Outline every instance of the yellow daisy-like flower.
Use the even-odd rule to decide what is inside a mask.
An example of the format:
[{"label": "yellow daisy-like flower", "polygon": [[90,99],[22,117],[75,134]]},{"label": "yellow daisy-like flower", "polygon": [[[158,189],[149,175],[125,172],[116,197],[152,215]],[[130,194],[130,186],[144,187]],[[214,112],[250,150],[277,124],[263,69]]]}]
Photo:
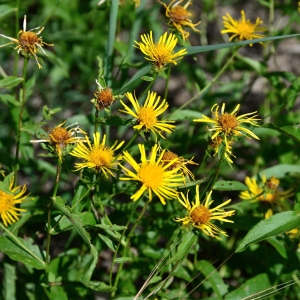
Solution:
[{"label": "yellow daisy-like flower", "polygon": [[240,198],[244,200],[250,200],[254,202],[258,202],[259,201],[267,205],[267,209],[265,214],[265,218],[272,216],[274,211],[283,211],[287,209],[287,203],[284,201],[295,194],[291,191],[294,189],[290,189],[286,191],[279,191],[279,187],[280,181],[274,176],[267,180],[265,176],[266,175],[262,175],[262,184],[257,184],[256,178],[252,178],[246,177],[245,182],[250,191],[244,191],[240,193]]},{"label": "yellow daisy-like flower", "polygon": [[17,45],[14,49],[19,53],[20,53],[26,57],[32,55],[35,59],[37,63],[39,68],[41,69],[42,67],[39,62],[36,53],[41,51],[47,56],[49,55],[47,55],[42,47],[45,45],[49,46],[53,46],[53,44],[48,44],[43,41],[41,37],[37,36],[44,30],[44,26],[37,32],[32,32],[35,30],[39,29],[39,27],[26,31],[27,22],[26,21],[26,14],[24,17],[23,26],[23,30],[21,30],[18,34],[18,38],[13,38],[0,34],[0,36],[10,40],[11,42],[4,45],[0,46],[0,48],[9,45],[13,44],[17,44]]},{"label": "yellow daisy-like flower", "polygon": [[[209,144],[208,149],[214,151],[213,157],[219,154],[219,149],[223,142],[223,141],[222,137],[218,136],[217,135]],[[232,154],[231,150],[232,146],[231,146],[234,142],[233,140],[229,140],[228,143],[227,148],[225,144],[224,150],[224,159],[229,163],[233,163],[231,156],[236,157]],[[222,156],[222,153],[221,154]]]},{"label": "yellow daisy-like flower", "polygon": [[[257,18],[255,24],[252,24],[250,20],[246,20],[246,18],[244,10],[241,11],[241,16],[242,16],[241,20],[235,20],[231,17],[229,13],[226,14],[226,16],[223,16],[223,24],[225,28],[225,29],[220,32],[223,34],[227,33],[232,34],[232,35],[229,40],[231,41],[236,38],[240,41],[243,40],[250,40],[259,38],[263,38],[264,36],[262,33],[266,31],[268,29],[260,25],[264,22],[258,17]],[[254,44],[250,44],[251,47]]]},{"label": "yellow daisy-like flower", "polygon": [[123,159],[133,167],[134,171],[132,171],[121,165],[126,177],[119,178],[122,180],[133,181],[139,181],[142,185],[138,191],[130,198],[136,202],[146,191],[148,191],[150,202],[153,197],[153,193],[157,195],[164,206],[166,203],[165,199],[177,198],[176,188],[184,183],[184,177],[178,173],[178,167],[168,171],[169,167],[179,159],[177,158],[174,159],[167,164],[163,164],[162,160],[165,150],[163,150],[157,158],[157,153],[159,149],[157,144],[153,145],[149,160],[147,159],[144,145],[140,144],[138,145],[141,155],[141,163],[137,163],[127,151],[124,151],[123,155]]},{"label": "yellow daisy-like flower", "polygon": [[168,6],[164,3],[162,1],[158,0],[158,2],[162,4],[166,9],[165,15],[166,15],[168,25],[170,25],[176,28],[181,34],[183,39],[187,40],[189,36],[189,32],[183,30],[183,28],[188,27],[192,28],[194,32],[200,32],[200,30],[194,28],[202,22],[200,21],[194,25],[190,19],[192,15],[192,13],[187,10],[188,6],[193,3],[189,0],[188,0],[184,6],[179,5],[180,3],[184,1],[185,0],[180,0],[175,3],[173,3],[177,0],[172,0]]},{"label": "yellow daisy-like flower", "polygon": [[136,119],[137,125],[133,126],[134,129],[139,131],[144,129],[146,131],[152,131],[156,135],[157,132],[163,139],[165,137],[160,133],[163,131],[170,133],[175,129],[175,125],[171,125],[166,123],[173,123],[176,121],[160,121],[156,118],[165,112],[168,107],[166,100],[160,101],[160,95],[156,100],[157,94],[149,91],[145,102],[143,106],[141,106],[135,96],[130,93],[125,93],[128,99],[131,103],[135,111],[134,111],[126,105],[124,103],[121,99],[120,102],[124,106],[125,110],[118,110],[124,113],[128,114],[132,116]]},{"label": "yellow daisy-like flower", "polygon": [[190,179],[195,180],[194,175],[187,167],[188,164],[198,165],[199,164],[192,161],[193,157],[189,160],[177,155],[177,154],[171,151],[167,150],[163,154],[162,161],[165,166],[175,159],[177,159],[175,162],[168,167],[168,170],[178,169],[178,173],[180,173],[185,176],[190,180]]},{"label": "yellow daisy-like flower", "polygon": [[241,126],[244,122],[255,126],[260,126],[256,123],[261,119],[254,118],[257,117],[256,112],[249,113],[238,116],[236,116],[240,108],[239,103],[234,110],[230,113],[225,112],[225,104],[223,103],[221,110],[221,114],[219,114],[219,105],[215,104],[212,108],[211,111],[214,116],[214,119],[207,117],[204,114],[202,118],[192,120],[195,122],[212,123],[213,127],[207,129],[213,134],[211,138],[213,141],[219,135],[224,141],[226,149],[226,152],[231,153],[230,148],[230,141],[234,136],[238,136],[243,135],[250,139],[252,137],[259,140],[259,138],[252,132],[248,129]]},{"label": "yellow daisy-like flower", "polygon": [[210,200],[212,192],[211,190],[207,196],[202,203],[200,202],[199,189],[199,185],[196,185],[196,191],[195,202],[190,202],[188,198],[188,192],[186,197],[182,192],[180,197],[178,197],[179,202],[186,208],[188,215],[183,218],[177,218],[173,221],[180,222],[186,226],[192,225],[195,228],[199,229],[207,235],[219,239],[218,235],[223,235],[227,236],[227,234],[213,223],[215,219],[216,220],[233,223],[234,222],[225,218],[229,217],[235,214],[235,210],[227,211],[221,208],[231,202],[231,200],[228,200],[214,208],[209,208],[213,201],[214,200]]},{"label": "yellow daisy-like flower", "polygon": [[85,136],[77,136],[78,133],[86,135],[86,132],[85,132],[77,126],[70,129],[68,128],[76,124],[68,126],[64,128],[63,126],[66,121],[63,122],[50,131],[48,136],[43,139],[37,140],[32,140],[29,142],[40,143],[50,143],[46,146],[49,152],[59,157],[61,162],[63,156],[68,154],[71,150],[69,146],[73,146],[77,143],[81,141],[85,140]]},{"label": "yellow daisy-like flower", "polygon": [[0,215],[2,219],[4,224],[7,228],[8,224],[11,224],[15,222],[19,219],[20,213],[21,212],[25,212],[26,210],[25,209],[17,208],[16,205],[22,203],[29,195],[30,194],[24,195],[26,192],[26,185],[21,186],[13,187],[14,183],[14,177],[11,177],[10,181],[9,179],[8,189],[4,191],[5,190],[0,190]]},{"label": "yellow daisy-like flower", "polygon": [[150,31],[150,34],[141,35],[142,42],[134,42],[138,45],[133,45],[142,51],[146,55],[146,59],[152,62],[154,72],[158,72],[163,71],[166,64],[171,64],[169,63],[177,64],[176,60],[182,59],[185,54],[187,54],[187,49],[182,49],[175,53],[174,54],[174,49],[177,44],[178,39],[171,32],[169,36],[167,32],[162,36],[159,39],[158,43],[154,43],[152,35],[152,31]]},{"label": "yellow daisy-like flower", "polygon": [[118,163],[114,161],[116,160],[114,153],[117,150],[124,144],[124,140],[118,144],[118,140],[110,147],[105,145],[106,143],[106,135],[104,135],[101,143],[100,138],[100,134],[101,133],[97,132],[93,134],[94,138],[94,144],[92,145],[87,136],[85,143],[81,142],[74,148],[70,154],[73,156],[80,158],[85,161],[81,163],[76,163],[75,166],[76,170],[79,170],[85,168],[93,169],[97,172],[102,172],[108,178],[107,172],[112,176],[114,176],[112,171]]}]

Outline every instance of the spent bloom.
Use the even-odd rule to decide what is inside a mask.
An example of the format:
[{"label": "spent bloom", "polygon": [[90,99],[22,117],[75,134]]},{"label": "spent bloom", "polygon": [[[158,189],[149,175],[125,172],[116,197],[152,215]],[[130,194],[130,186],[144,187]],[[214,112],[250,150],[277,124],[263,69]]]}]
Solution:
[{"label": "spent bloom", "polygon": [[106,108],[111,106],[115,100],[115,97],[113,96],[112,89],[108,87],[102,87],[96,78],[96,82],[98,86],[98,88],[96,92],[94,92],[94,99],[91,100],[92,103],[94,103],[96,110],[101,111]]},{"label": "spent bloom", "polygon": [[[166,150],[163,155],[162,160],[163,164],[166,165],[170,163],[172,161],[174,161],[168,168],[168,170],[178,169],[178,173],[179,173],[185,176],[190,180],[190,179],[195,180],[194,175],[188,168],[187,165],[190,164],[195,165],[199,165],[191,160],[193,160],[193,156],[190,160],[183,158],[185,157],[180,156],[172,151]],[[174,159],[178,159],[175,161],[174,160]]]},{"label": "spent bloom", "polygon": [[177,30],[181,33],[182,37],[185,41],[189,36],[189,32],[185,31],[183,28],[188,27],[192,28],[194,32],[199,32],[201,31],[195,28],[195,27],[201,23],[200,21],[194,25],[190,18],[193,14],[189,11],[187,9],[190,4],[192,4],[191,0],[188,0],[184,6],[178,5],[181,4],[181,3],[186,0],[180,0],[175,3],[173,3],[177,0],[173,0],[167,5],[159,0],[157,1],[162,4],[165,8],[166,10],[165,15],[167,20],[167,24],[174,27]]},{"label": "spent bloom", "polygon": [[173,221],[180,222],[186,226],[192,225],[195,228],[200,229],[203,233],[207,235],[215,238],[219,238],[218,235],[223,235],[227,236],[226,232],[225,232],[215,225],[214,222],[216,220],[234,223],[226,218],[235,214],[235,210],[225,211],[222,207],[230,203],[230,199],[217,206],[214,208],[210,208],[210,206],[213,202],[213,200],[210,200],[212,192],[211,190],[201,204],[199,192],[199,185],[196,185],[196,192],[195,201],[190,201],[188,198],[188,192],[186,196],[182,193],[180,198],[178,195],[178,200],[187,211],[187,216],[183,218],[177,218]]},{"label": "spent bloom", "polygon": [[8,45],[15,44],[16,46],[14,49],[19,53],[20,53],[26,57],[28,57],[33,56],[35,59],[37,63],[39,68],[41,69],[42,67],[38,60],[37,53],[37,52],[41,52],[41,51],[47,56],[43,48],[44,45],[51,46],[53,46],[53,44],[48,44],[43,41],[41,36],[38,35],[44,30],[44,26],[36,33],[32,31],[34,31],[39,29],[39,27],[26,31],[27,22],[26,19],[26,14],[24,17],[23,26],[23,30],[21,30],[18,34],[18,38],[13,38],[0,34],[0,36],[1,36],[12,41],[4,45],[0,46],[0,48]]},{"label": "spent bloom", "polygon": [[164,70],[166,64],[172,63],[176,65],[177,64],[176,60],[182,59],[185,54],[187,54],[186,49],[182,49],[175,53],[174,52],[174,48],[176,47],[178,39],[176,38],[174,34],[170,33],[169,37],[167,32],[162,35],[157,43],[153,42],[152,31],[150,31],[150,34],[141,35],[142,42],[135,41],[136,45],[134,46],[139,49],[146,55],[146,59],[152,62],[152,67],[155,72],[159,72]]},{"label": "spent bloom", "polygon": [[256,118],[257,117],[256,112],[249,113],[237,116],[240,107],[239,103],[234,110],[230,113],[225,112],[225,105],[223,102],[220,115],[219,112],[219,105],[214,104],[211,111],[215,118],[212,118],[202,115],[202,118],[193,120],[194,122],[213,123],[212,127],[207,129],[212,133],[211,139],[214,140],[219,135],[224,141],[227,153],[230,153],[230,141],[233,137],[243,135],[250,139],[252,137],[259,140],[259,139],[253,132],[246,128],[241,126],[243,123],[247,123],[253,126],[259,126],[256,121],[261,120]]},{"label": "spent bloom", "polygon": [[[243,17],[239,20],[235,20],[231,17],[229,13],[228,13],[224,16],[223,17],[223,24],[225,28],[225,29],[220,32],[223,34],[227,33],[232,34],[229,40],[231,41],[235,39],[235,38],[239,41],[246,40],[250,40],[259,38],[263,38],[265,36],[262,33],[266,31],[268,29],[260,25],[264,22],[258,17],[257,18],[255,24],[251,23],[251,21],[246,19],[245,13],[243,9],[241,12],[241,17]],[[254,44],[250,44],[251,47]]]},{"label": "spent bloom", "polygon": [[134,111],[129,107],[121,100],[120,101],[124,108],[121,112],[128,114],[132,116],[136,119],[136,125],[133,126],[134,129],[140,131],[140,130],[151,131],[156,135],[157,132],[162,138],[164,138],[161,132],[164,131],[170,133],[174,130],[175,126],[167,123],[174,123],[174,121],[160,121],[156,118],[165,112],[168,107],[166,100],[160,101],[160,95],[158,98],[156,93],[148,91],[147,97],[143,106],[141,106],[135,96],[130,93],[125,93],[126,96],[131,103],[134,109]]},{"label": "spent bloom", "polygon": [[265,219],[271,217],[274,211],[283,211],[287,209],[287,204],[288,204],[285,200],[294,195],[293,190],[294,189],[290,189],[285,191],[280,191],[279,188],[280,181],[274,176],[273,176],[267,180],[265,175],[262,175],[262,182],[258,184],[255,177],[252,178],[246,177],[245,182],[249,190],[248,191],[244,191],[240,193],[240,198],[244,200],[249,200],[255,202],[260,202],[266,205]]},{"label": "spent bloom", "polygon": [[176,188],[184,183],[184,177],[178,173],[178,167],[170,170],[167,169],[179,159],[175,158],[167,164],[163,164],[162,160],[165,150],[162,151],[158,157],[157,154],[159,149],[156,143],[152,148],[149,159],[147,159],[146,153],[144,145],[140,144],[138,145],[141,156],[141,162],[137,163],[130,154],[126,151],[123,152],[123,159],[133,167],[133,171],[121,165],[126,177],[119,178],[122,180],[131,181],[137,181],[141,183],[141,186],[137,192],[131,196],[131,199],[135,201],[139,199],[147,191],[151,202],[153,197],[153,193],[158,196],[164,206],[166,203],[165,199],[177,198]]},{"label": "spent bloom", "polygon": [[22,203],[29,195],[25,195],[26,191],[26,185],[13,187],[14,183],[14,177],[7,175],[4,179],[1,185],[0,194],[0,215],[5,226],[7,226],[15,222],[19,219],[20,212],[24,212],[27,210],[16,207],[17,205]]},{"label": "spent bloom", "polygon": [[74,164],[77,171],[84,168],[92,169],[98,173],[102,172],[108,178],[107,172],[114,177],[112,170],[114,170],[117,164],[114,152],[120,148],[124,144],[124,140],[118,144],[118,140],[111,146],[106,146],[106,137],[105,133],[101,142],[101,137],[99,132],[93,133],[94,140],[94,144],[91,143],[86,135],[86,140],[83,142],[79,142],[76,147],[72,150],[71,155],[80,158],[84,160],[84,162]]},{"label": "spent bloom", "polygon": [[48,150],[52,156],[58,156],[62,163],[62,157],[66,155],[71,151],[75,144],[81,141],[85,140],[85,136],[77,136],[78,134],[82,134],[86,135],[86,133],[78,126],[71,128],[73,126],[77,124],[73,124],[66,127],[63,127],[66,121],[56,126],[54,129],[50,130],[48,136],[42,135],[42,139],[38,140],[31,140],[31,142],[36,143],[42,143],[46,146],[43,147]]}]

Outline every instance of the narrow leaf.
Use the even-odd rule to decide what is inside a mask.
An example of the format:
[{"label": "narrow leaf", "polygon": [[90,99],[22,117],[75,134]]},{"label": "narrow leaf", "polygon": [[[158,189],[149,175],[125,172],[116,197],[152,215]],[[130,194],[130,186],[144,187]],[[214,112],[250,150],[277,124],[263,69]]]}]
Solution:
[{"label": "narrow leaf", "polygon": [[0,81],[0,88],[10,88],[16,86],[23,81],[23,78],[16,77],[12,76],[9,76],[1,80]]},{"label": "narrow leaf", "polygon": [[122,263],[127,262],[133,260],[129,257],[118,257],[120,258],[116,258],[114,262],[117,263]]},{"label": "narrow leaf", "polygon": [[110,249],[114,252],[116,251],[116,247],[113,243],[112,240],[111,240],[107,237],[101,234],[98,234],[99,236]]},{"label": "narrow leaf", "polygon": [[214,190],[222,190],[226,191],[241,190],[248,190],[248,187],[242,183],[237,181],[219,181],[215,183],[213,187]]}]

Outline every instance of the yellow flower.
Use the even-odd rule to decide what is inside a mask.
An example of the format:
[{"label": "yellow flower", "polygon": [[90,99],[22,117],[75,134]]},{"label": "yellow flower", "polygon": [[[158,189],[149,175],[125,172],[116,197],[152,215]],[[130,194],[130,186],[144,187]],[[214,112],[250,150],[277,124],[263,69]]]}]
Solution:
[{"label": "yellow flower", "polygon": [[[7,189],[5,190],[1,189],[0,192],[0,214],[4,224],[6,226],[15,222],[19,219],[20,213],[18,212],[23,212],[27,211],[25,209],[17,208],[16,205],[22,203],[28,196],[28,194],[24,195],[26,192],[26,185],[23,185],[23,187],[19,186],[13,188],[14,181],[14,177],[12,175],[7,185],[8,185]],[[5,185],[5,178],[3,182]]]},{"label": "yellow flower", "polygon": [[259,201],[267,205],[267,209],[265,214],[265,218],[272,216],[274,211],[282,211],[287,209],[287,203],[284,201],[295,194],[291,191],[294,189],[290,189],[286,191],[279,191],[279,180],[274,176],[267,180],[265,176],[266,175],[262,175],[262,182],[259,186],[256,181],[256,178],[252,178],[246,177],[245,182],[250,191],[244,191],[240,193],[240,198],[244,200],[250,200],[254,202],[258,202]]},{"label": "yellow flower", "polygon": [[168,150],[166,150],[163,155],[162,159],[162,163],[165,165],[169,164],[172,161],[174,161],[174,159],[178,159],[168,167],[168,170],[178,169],[178,173],[179,173],[185,176],[190,180],[190,178],[195,181],[194,174],[187,168],[187,164],[199,165],[198,164],[192,161],[193,157],[189,160],[184,158],[181,156],[180,157],[175,153]]},{"label": "yellow flower", "polygon": [[182,192],[180,197],[178,197],[179,202],[186,208],[188,215],[183,218],[177,218],[173,221],[180,222],[187,227],[191,224],[195,228],[199,229],[207,235],[215,238],[219,238],[218,235],[221,234],[227,236],[226,232],[223,231],[213,223],[215,219],[216,220],[233,223],[234,222],[225,218],[229,217],[235,214],[235,210],[225,211],[222,207],[228,204],[232,200],[228,200],[212,209],[209,208],[213,201],[214,200],[210,200],[212,192],[211,190],[207,196],[201,204],[200,202],[199,189],[199,185],[196,185],[196,191],[195,202],[190,202],[188,198],[188,192],[186,197]]},{"label": "yellow flower", "polygon": [[163,164],[162,160],[165,150],[163,150],[157,159],[158,146],[157,144],[153,145],[149,160],[147,159],[144,145],[140,144],[138,145],[141,155],[141,163],[137,163],[127,151],[124,151],[123,155],[123,159],[133,167],[134,171],[132,171],[121,165],[124,173],[127,177],[120,178],[121,180],[134,181],[139,181],[142,185],[138,191],[130,198],[135,201],[139,199],[144,192],[148,191],[150,202],[153,197],[153,193],[157,195],[164,206],[166,203],[165,199],[176,198],[177,194],[175,188],[184,183],[184,177],[176,172],[178,172],[178,167],[168,171],[168,168],[179,159],[174,159],[167,164]]},{"label": "yellow flower", "polygon": [[31,140],[31,142],[38,143],[50,143],[45,146],[53,155],[58,156],[62,163],[62,157],[68,154],[71,150],[70,148],[75,144],[85,139],[85,137],[76,136],[80,133],[86,135],[86,133],[77,126],[70,129],[67,129],[74,125],[70,125],[66,127],[62,127],[66,121],[63,122],[50,131],[48,136],[43,136],[42,135],[43,139],[37,140]]},{"label": "yellow flower", "polygon": [[37,36],[44,30],[43,26],[37,33],[33,32],[33,30],[35,30],[39,29],[39,27],[26,31],[26,26],[27,24],[26,19],[26,15],[24,16],[23,29],[18,34],[18,39],[14,38],[8,37],[0,33],[0,37],[1,36],[10,40],[11,42],[4,45],[0,46],[0,48],[9,45],[14,44],[18,45],[14,48],[19,53],[20,53],[26,57],[32,55],[35,59],[37,63],[39,68],[41,69],[42,67],[39,62],[36,53],[41,51],[47,56],[49,55],[47,55],[42,47],[45,45],[49,46],[53,46],[53,44],[48,44],[43,41],[41,37]]},{"label": "yellow flower", "polygon": [[[260,33],[267,31],[267,28],[260,26],[263,22],[258,16],[255,23],[256,24],[252,24],[250,20],[246,20],[246,18],[244,10],[241,11],[241,16],[242,16],[241,20],[235,20],[231,17],[229,13],[226,14],[226,16],[223,16],[223,24],[225,28],[225,29],[220,32],[223,34],[227,33],[231,33],[233,34],[230,38],[229,40],[231,41],[236,38],[240,41],[243,40],[250,40],[264,37],[264,35]],[[250,44],[251,47],[254,44]]]},{"label": "yellow flower", "polygon": [[93,134],[94,138],[94,144],[92,145],[87,136],[86,139],[86,145],[82,141],[74,148],[70,154],[73,156],[80,158],[85,161],[81,163],[76,163],[75,166],[76,170],[79,170],[85,168],[93,169],[97,172],[102,172],[107,177],[108,177],[107,173],[114,176],[112,171],[118,163],[115,162],[116,159],[113,153],[120,148],[124,144],[124,140],[118,144],[117,140],[111,147],[105,145],[106,143],[106,135],[104,135],[101,143],[100,138],[100,134],[101,133],[97,132]]},{"label": "yellow flower", "polygon": [[199,32],[201,31],[197,29],[194,27],[198,25],[202,22],[200,21],[194,25],[190,19],[189,19],[192,15],[192,13],[187,10],[188,6],[193,3],[189,0],[188,0],[184,6],[179,5],[180,3],[184,1],[185,0],[180,0],[174,4],[176,0],[172,0],[168,6],[164,3],[159,0],[157,1],[162,4],[166,9],[166,12],[165,12],[168,24],[176,28],[181,34],[183,39],[186,40],[189,36],[189,32],[183,30],[184,27],[188,27],[192,28],[194,32]]},{"label": "yellow flower", "polygon": [[[256,111],[251,113],[244,114],[237,117],[236,115],[240,108],[239,103],[234,110],[230,113],[225,112],[225,104],[223,104],[221,109],[221,113],[219,116],[219,105],[214,104],[211,110],[212,114],[214,115],[214,119],[208,117],[202,114],[203,118],[192,120],[196,122],[212,123],[213,127],[207,129],[214,134],[210,137],[213,141],[219,135],[224,141],[226,149],[226,152],[231,153],[230,146],[230,141],[234,136],[238,136],[243,135],[250,139],[252,137],[259,140],[259,138],[252,132],[248,129],[241,126],[241,124],[246,123],[250,124],[254,126],[258,126],[257,121],[261,119],[256,119]],[[251,117],[246,117],[251,115]]]},{"label": "yellow flower", "polygon": [[148,91],[148,94],[145,102],[143,106],[141,106],[135,96],[130,93],[125,93],[128,99],[131,103],[135,111],[135,112],[130,108],[121,100],[120,101],[122,105],[123,105],[125,109],[119,111],[123,112],[132,116],[136,119],[137,125],[133,126],[133,128],[139,131],[143,129],[146,131],[152,131],[156,135],[157,132],[162,138],[164,138],[161,132],[164,131],[171,133],[174,129],[176,125],[171,125],[166,123],[174,123],[174,121],[158,121],[157,117],[165,112],[168,107],[168,105],[165,99],[161,102],[160,99],[160,95],[156,100],[157,93]]},{"label": "yellow flower", "polygon": [[146,59],[152,62],[154,72],[159,72],[164,70],[165,65],[170,63],[177,64],[176,60],[182,59],[185,54],[187,54],[186,49],[182,49],[175,53],[174,54],[174,49],[177,43],[178,39],[171,32],[169,36],[167,32],[162,36],[159,39],[158,43],[154,43],[152,35],[152,31],[150,31],[150,34],[141,35],[142,42],[135,41],[136,45],[134,46],[139,49],[146,55]]}]

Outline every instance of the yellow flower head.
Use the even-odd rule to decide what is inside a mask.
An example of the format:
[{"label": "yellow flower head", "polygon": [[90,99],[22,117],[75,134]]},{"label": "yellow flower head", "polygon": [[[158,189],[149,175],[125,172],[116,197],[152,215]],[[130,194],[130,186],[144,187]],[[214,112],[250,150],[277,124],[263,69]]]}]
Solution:
[{"label": "yellow flower head", "polygon": [[135,96],[130,93],[125,93],[128,99],[131,103],[135,111],[134,111],[126,105],[124,103],[121,99],[120,102],[124,106],[124,110],[120,110],[120,111],[133,116],[136,120],[137,125],[133,126],[134,129],[139,131],[144,129],[146,131],[152,131],[156,135],[157,132],[162,138],[164,138],[161,132],[164,131],[171,133],[174,129],[176,125],[171,125],[166,123],[174,123],[174,121],[160,121],[156,118],[165,112],[168,107],[166,100],[160,101],[160,97],[156,98],[156,93],[148,91],[148,94],[145,102],[143,106],[141,106]]},{"label": "yellow flower head", "polygon": [[152,31],[150,31],[150,34],[141,35],[142,42],[135,41],[136,45],[134,46],[139,49],[146,55],[146,59],[152,62],[154,72],[158,72],[163,71],[166,64],[172,63],[176,65],[177,64],[176,60],[182,59],[185,54],[187,54],[186,49],[182,49],[175,53],[174,54],[174,49],[176,45],[178,40],[173,33],[169,33],[169,37],[167,32],[162,36],[159,39],[158,43],[154,43],[152,35]]},{"label": "yellow flower head", "polygon": [[49,132],[48,136],[42,135],[43,139],[37,140],[31,140],[31,142],[38,143],[49,143],[44,146],[49,150],[49,152],[52,154],[59,157],[62,162],[62,157],[66,155],[71,151],[75,144],[86,139],[84,136],[77,136],[77,134],[82,134],[87,135],[84,131],[77,126],[70,129],[69,128],[76,124],[66,126],[68,127],[63,127],[66,121],[64,121]]},{"label": "yellow flower head", "polygon": [[[250,124],[254,126],[259,126],[256,121],[261,120],[254,117],[257,117],[256,112],[249,113],[238,116],[236,116],[240,108],[239,103],[234,110],[230,113],[225,112],[225,104],[223,104],[221,110],[221,114],[219,114],[219,105],[215,104],[212,108],[211,111],[214,116],[214,119],[208,117],[202,114],[203,118],[192,120],[196,122],[211,123],[213,124],[212,128],[207,129],[213,134],[211,138],[213,141],[217,136],[221,136],[222,139],[224,139],[225,146],[228,153],[230,152],[230,148],[229,141],[235,136],[245,135],[249,140],[252,137],[259,140],[259,138],[252,132],[248,129],[241,126],[244,122]],[[251,117],[247,117],[251,115]]]},{"label": "yellow flower head", "polygon": [[101,133],[97,132],[93,134],[94,138],[94,144],[92,145],[87,136],[86,139],[86,145],[84,142],[80,142],[73,150],[70,154],[73,156],[80,158],[85,161],[81,163],[76,163],[75,165],[76,171],[81,169],[86,168],[92,169],[98,173],[101,172],[107,177],[108,177],[107,173],[114,176],[112,171],[118,163],[115,162],[116,160],[114,153],[117,150],[124,144],[124,140],[118,144],[118,140],[110,147],[105,145],[106,143],[106,135],[103,136],[102,143],[100,140],[100,134]]},{"label": "yellow flower head", "polygon": [[21,203],[30,195],[24,195],[26,192],[26,185],[22,186],[13,187],[14,183],[14,178],[12,175],[9,179],[8,175],[3,181],[4,185],[6,182],[7,188],[5,189],[1,188],[0,193],[0,215],[5,226],[7,226],[15,222],[19,219],[20,213],[18,212],[25,212],[25,209],[17,208],[16,205]]},{"label": "yellow flower head", "polygon": [[174,159],[178,159],[175,162],[168,167],[168,170],[178,169],[178,173],[179,173],[185,176],[190,180],[190,179],[195,180],[194,175],[187,167],[187,164],[199,165],[198,164],[192,161],[193,157],[189,160],[186,159],[181,156],[180,157],[175,153],[168,150],[166,150],[162,158],[162,163],[165,165],[169,164],[172,161],[174,161]]},{"label": "yellow flower head", "polygon": [[[243,40],[250,40],[264,37],[263,32],[264,32],[268,29],[260,25],[264,22],[258,17],[257,18],[255,24],[252,24],[250,20],[246,20],[245,12],[242,9],[241,14],[242,17],[241,20],[235,20],[231,17],[229,13],[226,14],[226,16],[223,16],[223,24],[225,28],[225,29],[220,32],[223,34],[227,33],[232,34],[232,35],[229,40],[231,41],[236,38],[240,41]],[[250,44],[251,47],[254,44]]]},{"label": "yellow flower head", "polygon": [[273,215],[273,211],[281,211],[286,210],[287,206],[285,200],[294,195],[292,191],[294,189],[290,189],[286,191],[280,191],[278,187],[279,187],[279,180],[274,176],[267,180],[265,176],[266,175],[262,175],[262,183],[257,184],[256,178],[252,178],[246,177],[245,182],[250,191],[244,191],[240,193],[240,198],[244,200],[250,200],[255,202],[259,201],[267,205],[267,210],[265,214],[265,219]]},{"label": "yellow flower head", "polygon": [[159,157],[157,157],[158,148],[157,144],[153,146],[149,159],[147,159],[144,145],[140,144],[138,145],[141,155],[141,163],[137,163],[127,151],[124,151],[123,155],[123,159],[133,167],[134,171],[132,171],[121,165],[122,168],[126,177],[120,178],[122,180],[135,181],[139,181],[142,185],[138,191],[130,198],[135,201],[142,196],[144,192],[148,191],[150,202],[153,197],[153,193],[157,195],[164,206],[166,203],[165,199],[176,198],[177,194],[175,188],[183,184],[184,182],[184,177],[178,173],[178,167],[168,171],[168,168],[178,160],[177,158],[174,159],[167,164],[163,164],[162,160],[165,150],[162,151]]},{"label": "yellow flower head", "polygon": [[223,231],[213,223],[215,219],[216,220],[233,223],[234,222],[225,218],[229,217],[235,214],[235,210],[225,211],[222,207],[228,204],[232,200],[228,200],[214,208],[210,209],[209,207],[213,202],[213,200],[210,200],[212,192],[211,190],[207,196],[201,204],[200,202],[199,189],[199,185],[196,185],[196,191],[195,202],[190,202],[188,198],[188,192],[186,197],[182,192],[181,197],[177,197],[179,201],[187,211],[187,216],[183,218],[177,218],[173,221],[180,222],[187,227],[191,224],[195,228],[199,229],[207,235],[215,238],[219,238],[218,235],[221,234],[227,236],[226,232]]},{"label": "yellow flower head", "polygon": [[192,0],[188,0],[184,6],[179,5],[180,3],[184,1],[185,0],[180,0],[175,3],[173,3],[177,0],[172,0],[168,6],[164,3],[162,1],[158,0],[158,2],[162,4],[166,9],[166,12],[165,12],[167,20],[168,25],[170,25],[174,27],[181,33],[182,37],[185,41],[189,36],[189,32],[182,30],[186,27],[189,27],[193,29],[193,31],[197,32],[201,31],[195,28],[195,27],[201,23],[200,21],[194,25],[190,19],[192,15],[192,13],[187,10],[188,6],[193,3],[190,1]]},{"label": "yellow flower head", "polygon": [[0,36],[1,36],[10,40],[11,42],[4,45],[0,46],[0,48],[9,45],[14,44],[18,45],[14,48],[19,54],[21,51],[21,54],[28,57],[31,55],[34,57],[37,63],[39,68],[43,68],[42,67],[39,62],[36,53],[42,51],[47,57],[47,55],[42,47],[45,45],[49,46],[53,46],[53,44],[48,44],[43,41],[41,37],[37,36],[44,30],[44,26],[37,32],[32,32],[35,30],[39,29],[39,27],[26,31],[26,26],[27,24],[26,19],[26,15],[24,16],[23,29],[18,34],[18,39],[5,36],[6,35],[0,34]]},{"label": "yellow flower head", "polygon": [[[219,136],[217,136],[213,139],[212,139],[209,145],[209,149],[213,151],[214,151],[213,157],[219,154],[219,149],[223,142],[223,138]],[[231,164],[233,162],[231,158],[231,156],[236,157],[232,154],[231,150],[232,146],[231,146],[234,142],[233,140],[229,140],[228,142],[227,140],[227,148],[225,144],[225,146],[223,150],[224,152],[224,160]]]}]

